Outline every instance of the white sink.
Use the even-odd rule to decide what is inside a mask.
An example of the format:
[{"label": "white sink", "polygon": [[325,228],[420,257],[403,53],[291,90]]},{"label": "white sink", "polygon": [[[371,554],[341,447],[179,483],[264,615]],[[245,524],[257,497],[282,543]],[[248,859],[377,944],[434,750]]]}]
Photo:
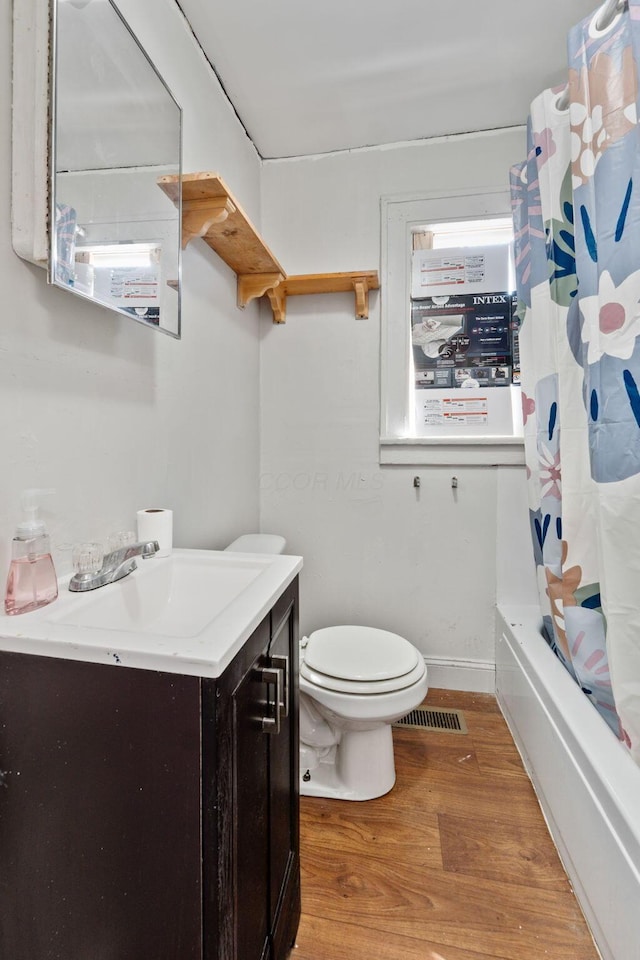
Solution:
[{"label": "white sink", "polygon": [[121,581],[84,594],[83,602],[67,608],[56,616],[55,607],[51,607],[50,619],[60,624],[106,630],[144,632],[166,637],[186,638],[196,636],[210,623],[260,575],[271,566],[271,558],[253,558],[234,562],[226,559],[226,553],[193,552],[177,553],[164,559],[137,560],[138,570]]},{"label": "white sink", "polygon": [[69,593],[68,580],[61,582],[59,600],[31,614],[0,617],[0,648],[52,656],[121,664],[134,667],[205,676],[218,676],[303,566],[299,557],[198,550],[174,550],[170,557],[138,560],[138,569],[120,581],[86,593]]}]

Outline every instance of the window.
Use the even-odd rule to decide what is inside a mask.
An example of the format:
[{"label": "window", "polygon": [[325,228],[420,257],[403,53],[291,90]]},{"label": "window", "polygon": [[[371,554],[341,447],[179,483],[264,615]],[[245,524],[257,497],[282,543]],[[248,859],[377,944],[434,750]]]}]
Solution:
[{"label": "window", "polygon": [[160,242],[127,241],[120,243],[89,243],[82,240],[75,245],[75,256],[70,284],[79,292],[95,300],[130,313],[158,326],[160,317],[160,303],[162,246]]},{"label": "window", "polygon": [[383,244],[383,292],[381,354],[381,410],[380,459],[382,463],[498,464],[523,462],[517,328],[513,313],[512,229],[507,191],[491,191],[416,198],[384,198],[382,202]]}]

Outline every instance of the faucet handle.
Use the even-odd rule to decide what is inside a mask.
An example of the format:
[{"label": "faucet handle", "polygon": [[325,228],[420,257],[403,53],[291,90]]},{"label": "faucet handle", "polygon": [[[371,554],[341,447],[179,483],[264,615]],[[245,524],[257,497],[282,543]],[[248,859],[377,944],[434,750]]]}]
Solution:
[{"label": "faucet handle", "polygon": [[129,531],[119,531],[112,534],[107,538],[107,552],[110,553],[120,549],[124,547],[132,545],[136,542],[136,536],[133,531],[127,530]]},{"label": "faucet handle", "polygon": [[101,543],[93,542],[81,543],[75,545],[72,552],[72,560],[74,571],[79,574],[96,573],[100,571],[102,567],[104,555],[104,550]]}]

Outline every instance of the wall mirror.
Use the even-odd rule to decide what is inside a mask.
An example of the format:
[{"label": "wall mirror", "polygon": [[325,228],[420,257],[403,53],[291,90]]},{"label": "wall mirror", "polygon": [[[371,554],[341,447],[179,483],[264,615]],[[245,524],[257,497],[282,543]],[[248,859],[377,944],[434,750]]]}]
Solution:
[{"label": "wall mirror", "polygon": [[157,185],[160,177],[174,176],[181,182],[181,110],[151,60],[112,0],[52,0],[51,186],[49,216],[49,280],[56,285],[178,338],[180,334],[181,210]]}]

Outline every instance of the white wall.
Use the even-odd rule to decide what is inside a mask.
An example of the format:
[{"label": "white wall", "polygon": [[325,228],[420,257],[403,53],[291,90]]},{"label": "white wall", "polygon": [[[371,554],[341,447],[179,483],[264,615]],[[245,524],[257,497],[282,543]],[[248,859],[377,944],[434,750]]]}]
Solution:
[{"label": "white wall", "polygon": [[[497,594],[512,591],[532,598],[533,569],[527,526],[523,468],[459,467],[380,467],[378,457],[380,291],[370,297],[370,319],[355,321],[351,294],[289,298],[286,325],[274,328],[265,311],[262,322],[261,389],[262,430],[261,520],[263,529],[287,536],[290,551],[303,554],[301,625],[304,631],[335,623],[364,623],[398,632],[413,641],[431,663],[431,684],[482,690],[493,688],[494,610]],[[524,130],[513,130],[295,160],[265,162],[263,169],[263,228],[288,274],[380,268],[380,197],[470,187],[507,187],[509,166],[525,154]],[[502,558],[498,587],[496,561],[499,529],[501,554],[516,556],[515,568]],[[415,475],[422,479],[419,493],[412,487]],[[509,573],[516,568],[523,571],[524,582]],[[454,474],[458,479],[457,490],[450,485]]]},{"label": "white wall", "polygon": [[[47,285],[44,271],[19,259],[12,250],[10,236],[11,97],[11,4],[5,3],[0,11],[0,168],[5,172],[0,187],[0,285],[5,291],[0,329],[0,433],[3,450],[0,477],[0,579],[6,576],[9,542],[19,514],[19,491],[30,486],[56,487],[47,509],[58,572],[70,569],[70,546],[75,540],[104,537],[113,530],[133,528],[136,509],[150,504],[174,508],[176,545],[219,546],[258,524],[259,422],[259,329],[257,305],[237,310],[235,275],[200,241],[193,241],[184,253],[183,339],[179,342]],[[119,6],[146,45],[183,110],[185,171],[214,170],[221,173],[254,221],[259,222],[260,165],[256,155],[172,0],[120,0]]]},{"label": "white wall", "polygon": [[[235,275],[201,241],[193,241],[184,253],[183,340],[177,342],[47,285],[43,271],[15,257],[10,241],[11,22],[7,4],[0,15],[3,81],[0,85],[0,149],[5,176],[0,195],[0,281],[6,293],[0,336],[0,419],[4,468],[0,475],[0,577],[4,576],[22,488],[32,486],[56,487],[47,511],[58,571],[69,570],[71,543],[132,526],[136,508],[154,504],[174,507],[176,544],[220,547],[240,533],[259,528],[287,535],[291,551],[304,554],[302,625],[305,630],[336,622],[369,623],[404,633],[433,663],[431,683],[446,682],[449,660],[459,665],[457,685],[482,685],[492,663],[493,609],[497,591],[505,600],[522,582],[512,571],[529,567],[520,518],[522,472],[517,469],[379,467],[377,453],[380,294],[372,294],[370,320],[355,321],[351,295],[289,299],[287,324],[276,328],[254,303],[242,312],[235,307]],[[218,170],[256,223],[260,224],[261,202],[264,235],[289,273],[378,268],[380,261],[379,196],[461,187],[503,185],[509,165],[524,154],[522,130],[299,160],[261,164],[171,0],[121,0],[121,8],[145,43],[184,110],[184,170]],[[496,530],[519,563],[500,563],[501,588],[496,579]],[[422,478],[418,495],[411,484],[414,474]]]}]

